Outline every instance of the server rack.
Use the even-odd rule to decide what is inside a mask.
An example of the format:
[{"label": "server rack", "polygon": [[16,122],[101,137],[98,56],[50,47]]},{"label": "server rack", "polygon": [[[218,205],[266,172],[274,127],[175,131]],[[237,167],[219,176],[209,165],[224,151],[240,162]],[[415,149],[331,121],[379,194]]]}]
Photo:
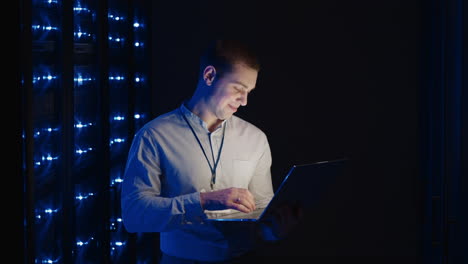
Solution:
[{"label": "server rack", "polygon": [[135,132],[153,116],[151,112],[151,56],[150,1],[111,0],[105,1],[79,0],[34,0],[20,2],[20,29],[21,55],[20,78],[21,97],[22,173],[24,188],[24,263],[149,263],[155,261],[155,254],[145,248],[154,236],[127,233],[122,224],[120,208],[120,187],[128,149]]}]

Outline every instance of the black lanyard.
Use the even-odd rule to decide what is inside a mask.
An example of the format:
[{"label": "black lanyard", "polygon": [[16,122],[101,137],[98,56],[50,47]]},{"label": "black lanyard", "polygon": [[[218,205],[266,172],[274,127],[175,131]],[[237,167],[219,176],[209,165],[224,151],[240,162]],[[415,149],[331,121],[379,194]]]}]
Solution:
[{"label": "black lanyard", "polygon": [[[220,144],[218,155],[216,160],[215,162],[213,151],[212,152],[213,159],[214,163],[214,165],[212,166],[200,141],[196,133],[185,116],[185,114],[181,111],[180,111],[182,116],[190,128],[198,143],[204,155],[212,173],[211,177],[210,186],[212,191],[216,182],[216,169],[218,165],[220,158],[224,142],[225,131],[226,125],[224,125],[223,130],[221,145]],[[210,146],[211,144],[211,138],[210,140]]]}]

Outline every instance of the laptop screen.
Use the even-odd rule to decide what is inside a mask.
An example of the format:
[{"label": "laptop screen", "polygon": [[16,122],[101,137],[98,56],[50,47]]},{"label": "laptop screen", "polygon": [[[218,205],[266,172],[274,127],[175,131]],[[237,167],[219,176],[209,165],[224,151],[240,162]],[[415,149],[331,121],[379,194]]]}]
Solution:
[{"label": "laptop screen", "polygon": [[244,213],[233,209],[220,210],[214,211],[205,211],[207,216],[207,220],[222,221],[258,221],[268,217],[273,213],[276,208],[286,204],[299,206],[306,210],[313,208],[319,201],[321,196],[331,187],[339,174],[343,172],[344,163],[348,159],[340,159],[329,161],[323,161],[307,164],[293,165],[276,191],[273,197],[266,207],[258,208],[252,212],[248,213]]}]

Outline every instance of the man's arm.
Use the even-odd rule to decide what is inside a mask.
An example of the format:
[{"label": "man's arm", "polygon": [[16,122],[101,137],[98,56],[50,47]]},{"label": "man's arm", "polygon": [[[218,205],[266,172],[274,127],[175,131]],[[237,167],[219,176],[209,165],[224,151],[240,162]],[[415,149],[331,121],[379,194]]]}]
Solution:
[{"label": "man's arm", "polygon": [[156,232],[167,231],[188,223],[201,222],[205,215],[201,206],[200,193],[196,192],[171,198],[161,197],[161,184],[160,177],[161,173],[159,156],[157,152],[157,144],[148,132],[137,133],[130,149],[124,175],[124,180],[122,184],[121,202],[123,222],[128,232]]}]

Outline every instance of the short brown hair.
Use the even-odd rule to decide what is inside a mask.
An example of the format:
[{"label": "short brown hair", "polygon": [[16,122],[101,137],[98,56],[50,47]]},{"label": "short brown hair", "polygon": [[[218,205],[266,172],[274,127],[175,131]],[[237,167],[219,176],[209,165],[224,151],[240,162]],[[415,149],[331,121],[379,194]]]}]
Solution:
[{"label": "short brown hair", "polygon": [[252,45],[249,45],[247,42],[235,39],[217,39],[212,41],[202,54],[200,60],[200,70],[203,71],[207,65],[213,65],[217,70],[219,75],[224,72],[229,71],[231,66],[237,63],[242,63],[253,69],[260,71],[260,64],[259,59]]}]

